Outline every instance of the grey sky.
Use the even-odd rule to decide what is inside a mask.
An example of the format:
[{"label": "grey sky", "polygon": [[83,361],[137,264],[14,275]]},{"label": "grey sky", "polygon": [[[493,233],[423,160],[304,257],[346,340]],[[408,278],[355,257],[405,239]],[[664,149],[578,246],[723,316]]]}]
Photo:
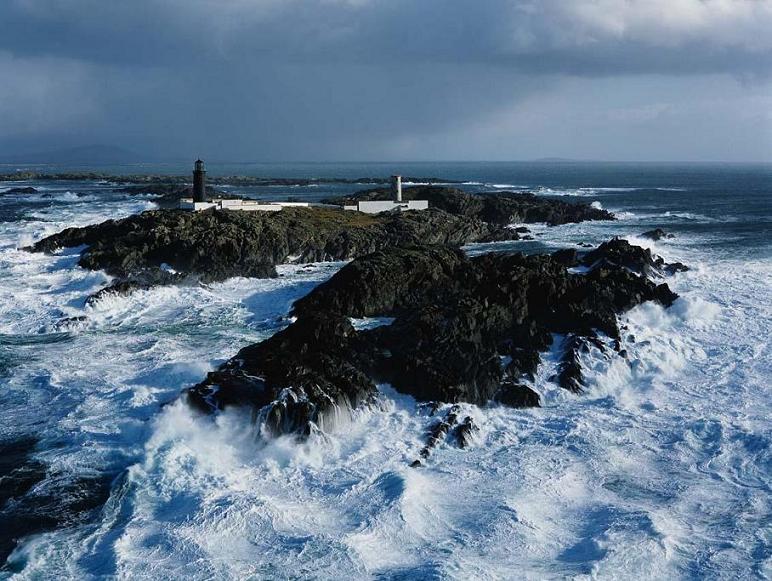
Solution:
[{"label": "grey sky", "polygon": [[0,8],[0,153],[102,143],[120,145],[151,157],[180,158],[196,155],[222,160],[528,159],[549,156],[600,159],[677,160],[772,160],[772,0],[2,0]]}]

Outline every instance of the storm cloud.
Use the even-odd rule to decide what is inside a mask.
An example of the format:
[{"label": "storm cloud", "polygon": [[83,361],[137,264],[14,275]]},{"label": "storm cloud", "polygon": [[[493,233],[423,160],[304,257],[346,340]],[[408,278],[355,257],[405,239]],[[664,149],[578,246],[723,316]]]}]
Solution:
[{"label": "storm cloud", "polygon": [[772,1],[764,0],[213,0],[135,0],[127,3],[98,0],[4,0],[0,9],[0,153],[98,143],[121,145],[159,159],[202,155],[219,160],[366,159],[518,159],[548,156],[606,159],[769,159],[772,143]]}]

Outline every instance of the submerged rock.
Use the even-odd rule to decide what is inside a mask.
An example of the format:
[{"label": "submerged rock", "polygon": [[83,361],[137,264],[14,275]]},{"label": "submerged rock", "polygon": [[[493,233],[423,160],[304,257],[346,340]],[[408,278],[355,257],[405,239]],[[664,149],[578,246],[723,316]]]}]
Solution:
[{"label": "submerged rock", "polygon": [[20,540],[27,536],[81,523],[91,517],[94,513],[107,499],[114,474],[73,478],[53,470],[35,457],[37,441],[34,437],[25,437],[14,441],[0,440],[0,572],[15,571],[14,564],[6,562]]},{"label": "submerged rock", "polygon": [[652,230],[644,232],[640,236],[644,238],[650,239],[656,241],[667,238],[674,238],[674,235],[666,232],[662,228],[657,228]]},{"label": "submerged rock", "polygon": [[0,195],[5,194],[33,194],[38,192],[37,188],[31,187],[13,187],[3,192],[0,192]]},{"label": "submerged rock", "polygon": [[[535,372],[540,352],[550,345],[553,333],[571,335],[558,381],[563,387],[579,393],[583,379],[575,350],[600,332],[618,340],[617,314],[650,299],[667,306],[677,297],[665,284],[657,285],[644,276],[631,271],[626,265],[637,264],[642,249],[613,242],[594,251],[615,257],[600,264],[582,274],[570,273],[560,255],[485,254],[471,259],[455,249],[434,246],[390,247],[355,260],[294,304],[295,323],[263,342],[242,349],[236,356],[186,392],[189,403],[207,413],[234,405],[252,407],[267,433],[310,433],[314,426],[323,428],[332,418],[375,398],[377,383],[386,383],[420,401],[486,403],[493,400],[516,407],[539,406],[539,396],[519,380]],[[349,317],[393,317],[393,323],[369,329],[354,330]]]},{"label": "submerged rock", "polygon": [[124,280],[111,284],[88,296],[86,300],[85,304],[89,306],[93,306],[103,299],[110,296],[124,296],[128,295],[136,290],[146,290],[150,286],[137,280]]}]

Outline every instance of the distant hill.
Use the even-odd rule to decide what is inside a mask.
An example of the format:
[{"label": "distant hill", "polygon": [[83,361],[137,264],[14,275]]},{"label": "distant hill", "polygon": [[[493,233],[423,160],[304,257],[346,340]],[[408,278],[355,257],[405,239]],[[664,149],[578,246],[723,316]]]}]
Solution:
[{"label": "distant hill", "polygon": [[63,164],[119,164],[136,163],[142,161],[139,154],[117,146],[105,145],[92,145],[40,152],[5,154],[0,154],[0,163]]}]

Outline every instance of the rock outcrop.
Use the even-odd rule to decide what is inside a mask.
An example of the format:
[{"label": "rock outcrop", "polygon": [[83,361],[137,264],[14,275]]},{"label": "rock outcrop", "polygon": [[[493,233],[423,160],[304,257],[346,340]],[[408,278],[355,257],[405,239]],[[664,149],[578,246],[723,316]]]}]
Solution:
[{"label": "rock outcrop", "polygon": [[[81,228],[70,228],[41,240],[26,250],[51,253],[63,247],[87,246],[79,258],[79,265],[89,269],[101,269],[118,278],[113,284],[90,298],[91,303],[108,293],[125,294],[135,288],[145,288],[155,285],[221,281],[234,276],[276,277],[275,265],[284,263],[344,260],[368,254],[387,247],[437,244],[458,247],[467,243],[518,240],[528,229],[508,227],[512,221],[545,221],[552,223],[590,219],[610,219],[612,215],[585,205],[574,205],[523,194],[512,194],[475,196],[447,187],[407,188],[406,197],[429,195],[432,207],[425,211],[396,212],[373,215],[322,207],[304,208],[285,208],[279,212],[265,212],[157,210]],[[153,185],[155,193],[168,201],[187,192],[187,186],[173,183]],[[132,186],[137,192],[147,190],[147,186]]]},{"label": "rock outcrop", "polygon": [[[540,353],[552,343],[554,334],[567,335],[566,356],[556,381],[571,391],[579,392],[583,382],[577,352],[600,333],[618,341],[617,315],[647,300],[669,306],[677,296],[664,284],[657,284],[627,267],[636,264],[642,249],[612,241],[570,262],[584,267],[582,274],[569,272],[564,255],[487,254],[469,259],[459,250],[442,246],[388,247],[354,261],[293,305],[295,321],[273,337],[244,349],[186,393],[189,403],[206,413],[232,406],[251,406],[267,434],[308,433],[316,426],[323,429],[337,416],[374,399],[377,383],[386,383],[420,401],[486,403],[493,400],[516,407],[539,406],[539,395],[525,384],[537,368]],[[393,323],[365,330],[354,329],[350,317],[393,317]],[[444,436],[460,421],[456,414],[438,425]]]},{"label": "rock outcrop", "polygon": [[[660,257],[655,255],[648,249],[632,245],[626,240],[619,238],[615,238],[602,244],[596,249],[584,255],[580,263],[586,266],[609,264],[624,267],[633,272],[649,276],[668,274],[688,270],[688,267],[680,263],[667,263]],[[564,258],[564,263],[571,265],[570,261]],[[579,264],[578,258],[573,265]]]},{"label": "rock outcrop", "polygon": [[40,241],[27,250],[51,252],[63,247],[87,246],[79,260],[81,267],[104,270],[112,275],[141,284],[158,284],[169,280],[160,270],[164,264],[177,273],[175,280],[195,278],[204,282],[219,281],[235,276],[256,277],[271,277],[276,275],[275,265],[283,263],[343,260],[371,253],[379,249],[395,245],[440,244],[459,246],[469,242],[517,238],[518,234],[512,230],[434,209],[396,214],[371,215],[320,208],[286,208],[279,212],[246,212],[212,211],[195,213],[178,210],[149,211],[123,219],[80,228],[70,228]]},{"label": "rock outcrop", "polygon": [[656,241],[667,238],[674,238],[674,235],[667,232],[660,228],[655,229],[651,230],[641,233],[641,237],[649,239]]},{"label": "rock outcrop", "polygon": [[[506,225],[514,223],[530,223],[541,222],[554,225],[591,220],[613,220],[614,216],[610,212],[584,204],[571,203],[542,197],[526,192],[496,192],[485,194],[471,194],[456,188],[437,186],[418,186],[405,188],[403,192],[403,200],[423,199],[429,201],[430,207],[437,208],[452,214],[478,219],[491,224]],[[364,200],[388,200],[393,196],[390,189],[374,189],[360,192],[352,196],[325,200],[330,203],[343,204],[351,204]]]}]

